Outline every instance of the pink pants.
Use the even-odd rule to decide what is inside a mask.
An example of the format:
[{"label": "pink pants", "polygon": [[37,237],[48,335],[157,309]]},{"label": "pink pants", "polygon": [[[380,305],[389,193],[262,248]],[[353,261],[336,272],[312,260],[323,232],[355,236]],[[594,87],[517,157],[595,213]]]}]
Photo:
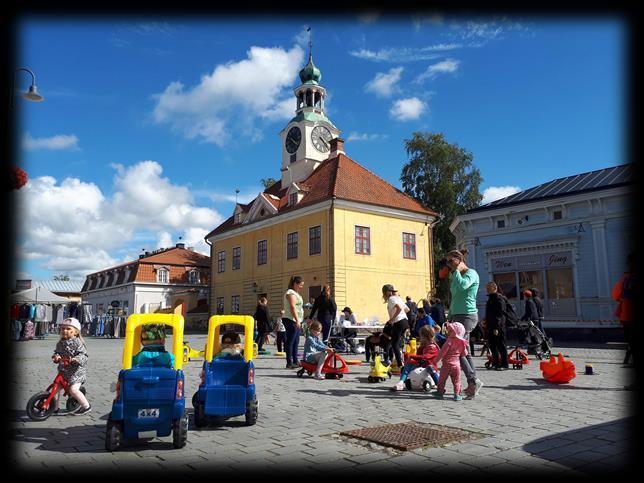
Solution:
[{"label": "pink pants", "polygon": [[450,376],[454,387],[454,394],[461,394],[461,369],[459,360],[457,359],[454,363],[450,363],[444,360],[441,367],[440,371],[439,380],[437,386],[438,391],[442,393],[445,392],[445,388],[447,380]]}]

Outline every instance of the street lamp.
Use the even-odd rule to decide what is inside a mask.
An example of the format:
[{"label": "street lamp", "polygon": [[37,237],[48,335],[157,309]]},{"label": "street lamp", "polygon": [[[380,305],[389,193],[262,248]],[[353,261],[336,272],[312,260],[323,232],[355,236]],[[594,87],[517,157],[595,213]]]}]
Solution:
[{"label": "street lamp", "polygon": [[32,82],[27,92],[22,93],[22,96],[26,99],[35,102],[41,102],[45,98],[38,93],[36,84],[35,75],[30,69],[20,67],[15,70],[14,75],[12,89],[11,107],[13,107],[13,100],[15,88],[15,80],[16,76],[15,74],[19,71],[24,71],[29,73],[32,78]]}]

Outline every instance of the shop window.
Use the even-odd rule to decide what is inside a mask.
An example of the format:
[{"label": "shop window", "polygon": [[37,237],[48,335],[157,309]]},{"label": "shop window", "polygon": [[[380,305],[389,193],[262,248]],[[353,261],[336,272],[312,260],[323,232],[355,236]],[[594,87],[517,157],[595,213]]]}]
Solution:
[{"label": "shop window", "polygon": [[576,306],[574,297],[573,274],[571,268],[562,268],[560,269],[552,269],[546,271],[547,290],[548,299],[547,301],[550,314],[556,316],[576,316]]},{"label": "shop window", "polygon": [[507,273],[494,274],[493,279],[496,284],[501,292],[509,299],[517,299],[518,292],[517,290],[515,272]]},{"label": "shop window", "polygon": [[505,220],[497,220],[497,228],[504,228],[505,226]]}]

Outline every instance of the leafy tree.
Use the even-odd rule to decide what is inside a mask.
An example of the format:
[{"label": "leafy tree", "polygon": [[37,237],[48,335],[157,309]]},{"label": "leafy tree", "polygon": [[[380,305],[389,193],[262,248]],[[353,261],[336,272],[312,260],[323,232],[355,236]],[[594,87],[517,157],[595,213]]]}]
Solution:
[{"label": "leafy tree", "polygon": [[260,181],[264,187],[266,189],[267,189],[271,186],[277,182],[277,180],[271,177],[267,178],[262,178]]},{"label": "leafy tree", "polygon": [[444,258],[447,252],[455,248],[456,239],[448,228],[455,217],[464,213],[468,210],[479,206],[482,199],[479,189],[482,178],[478,169],[473,166],[473,155],[456,144],[449,144],[442,133],[428,133],[414,132],[411,139],[404,140],[409,161],[402,169],[401,179],[404,192],[439,214],[439,220],[433,229],[433,253],[435,280],[435,294],[444,301],[450,301],[448,283],[438,278],[440,261]]}]

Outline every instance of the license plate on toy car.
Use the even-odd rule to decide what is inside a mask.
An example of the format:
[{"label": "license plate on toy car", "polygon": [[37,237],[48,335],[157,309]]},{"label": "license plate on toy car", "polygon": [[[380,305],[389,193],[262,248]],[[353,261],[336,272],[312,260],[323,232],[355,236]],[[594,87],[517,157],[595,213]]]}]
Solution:
[{"label": "license plate on toy car", "polygon": [[141,418],[158,418],[159,416],[159,409],[157,408],[147,408],[145,409],[139,409],[138,412],[138,417]]}]

